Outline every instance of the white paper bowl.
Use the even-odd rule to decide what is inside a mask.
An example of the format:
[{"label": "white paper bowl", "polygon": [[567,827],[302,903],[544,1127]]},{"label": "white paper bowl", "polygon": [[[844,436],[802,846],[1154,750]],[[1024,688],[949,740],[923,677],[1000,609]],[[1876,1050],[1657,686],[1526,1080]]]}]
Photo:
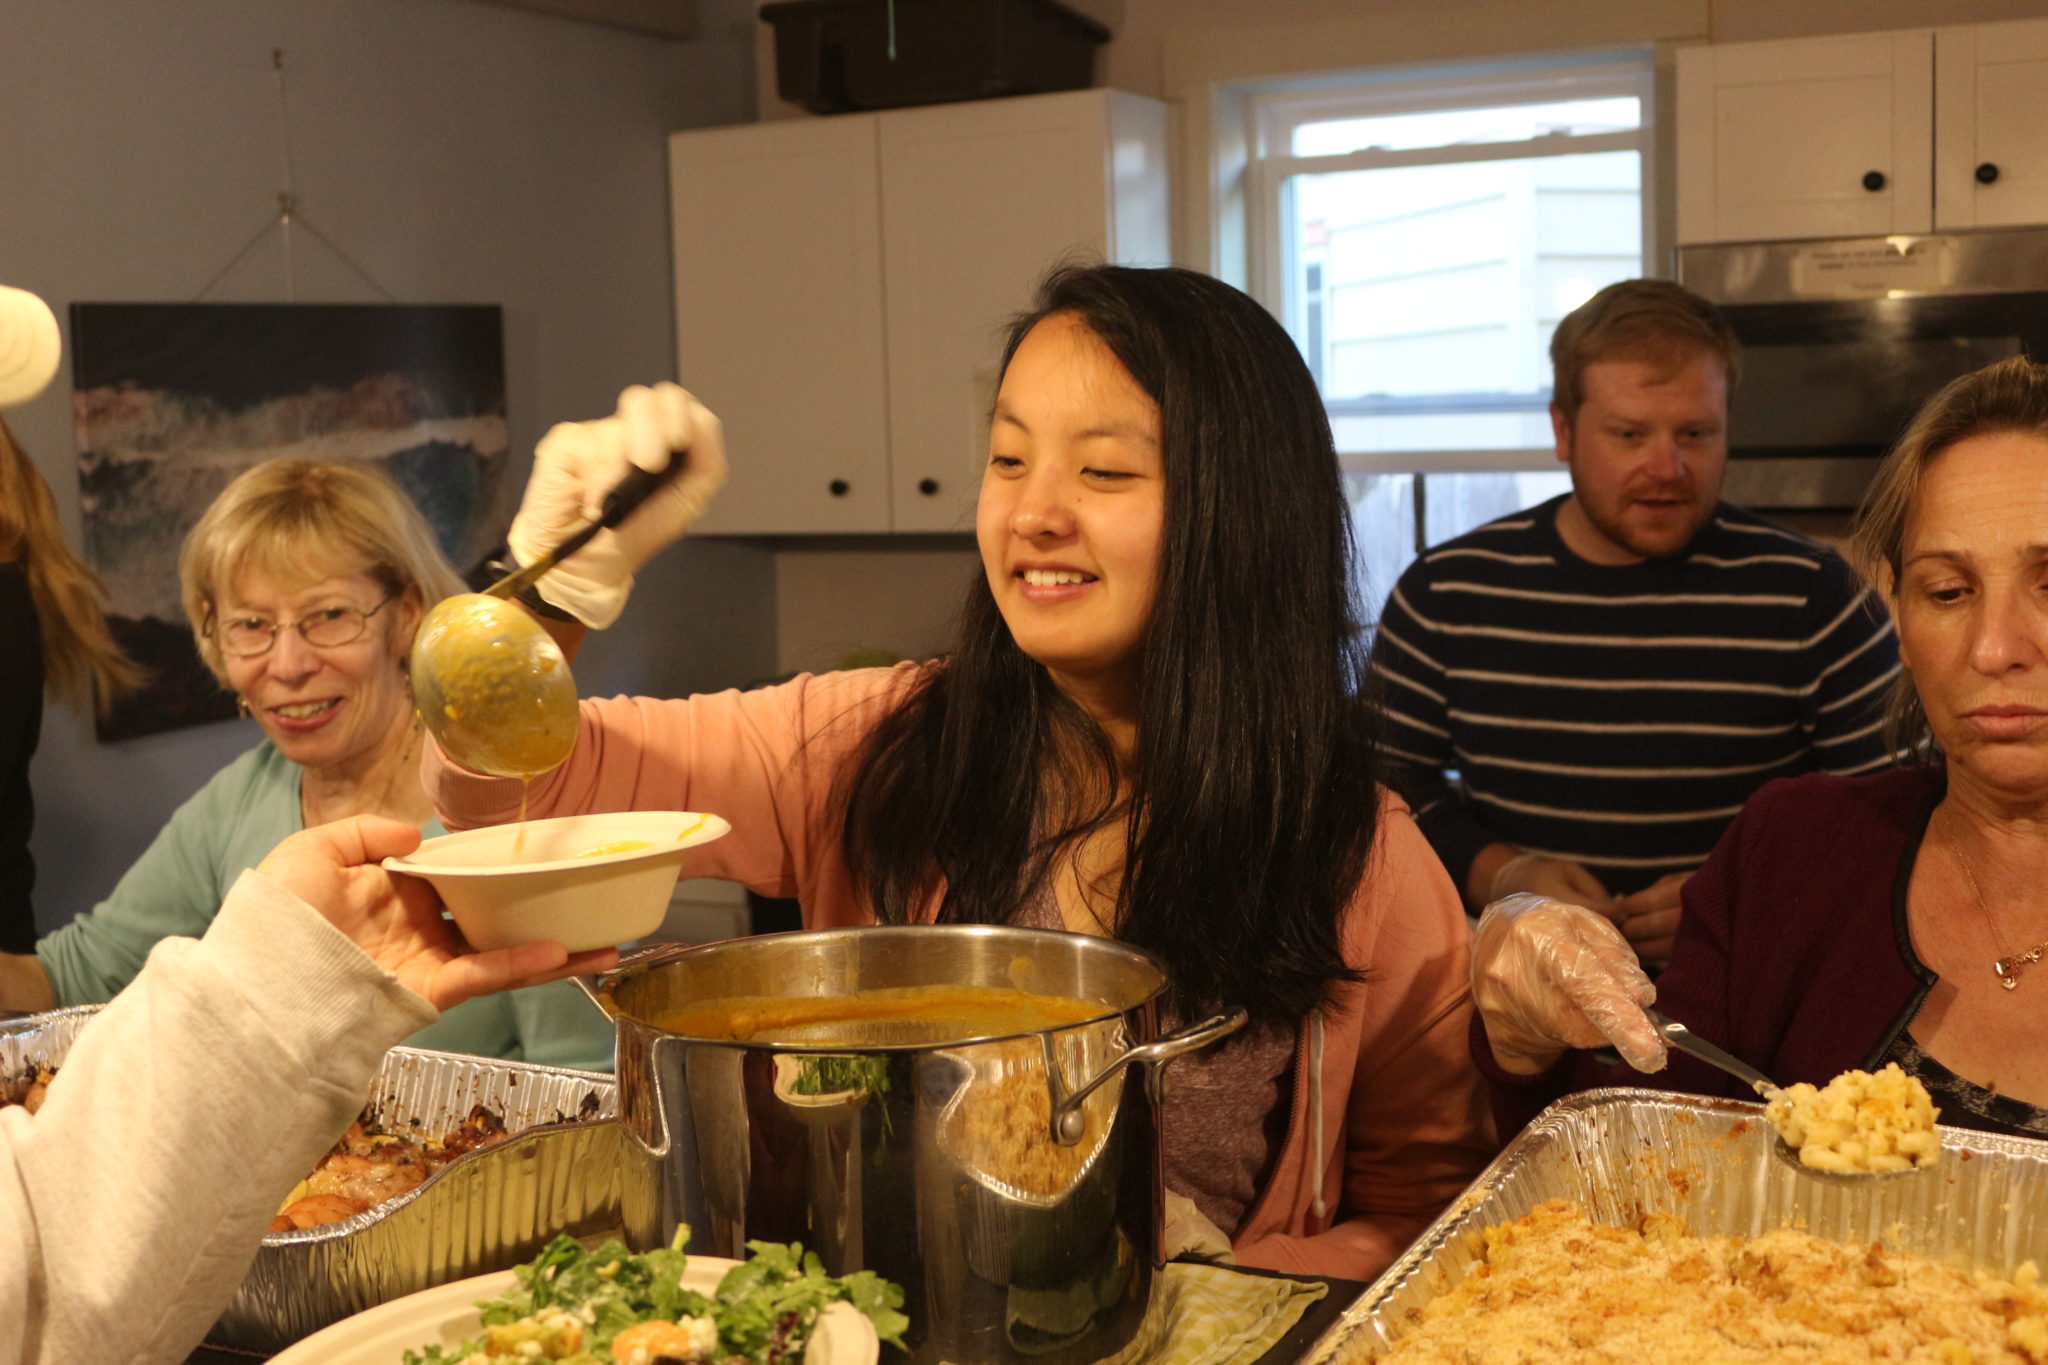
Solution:
[{"label": "white paper bowl", "polygon": [[[383,860],[385,868],[432,882],[466,939],[475,949],[488,950],[548,939],[559,940],[569,952],[613,946],[646,936],[663,922],[686,850],[725,835],[731,827],[720,816],[687,812],[635,811],[578,815],[471,830],[427,840],[410,855]],[[626,841],[646,841],[646,848],[583,857],[585,850]]]}]

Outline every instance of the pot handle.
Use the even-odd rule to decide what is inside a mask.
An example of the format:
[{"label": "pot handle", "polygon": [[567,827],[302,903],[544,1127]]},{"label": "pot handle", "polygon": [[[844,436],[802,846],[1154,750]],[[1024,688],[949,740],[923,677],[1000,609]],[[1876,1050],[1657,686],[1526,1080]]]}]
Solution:
[{"label": "pot handle", "polygon": [[573,976],[567,979],[583,993],[592,1004],[609,1018],[616,1018],[615,1012],[604,1003],[609,985],[624,974],[646,967],[657,966],[689,950],[695,945],[670,942],[662,942],[643,946],[621,954],[615,967],[603,973],[592,976]]},{"label": "pot handle", "polygon": [[1067,1093],[1054,1050],[1054,1035],[1049,1032],[1042,1036],[1051,1106],[1052,1137],[1061,1146],[1078,1144],[1085,1132],[1085,1116],[1080,1107],[1090,1094],[1131,1063],[1160,1064],[1202,1048],[1243,1028],[1249,1014],[1240,1006],[1198,1024],[1127,1050],[1077,1088]]}]

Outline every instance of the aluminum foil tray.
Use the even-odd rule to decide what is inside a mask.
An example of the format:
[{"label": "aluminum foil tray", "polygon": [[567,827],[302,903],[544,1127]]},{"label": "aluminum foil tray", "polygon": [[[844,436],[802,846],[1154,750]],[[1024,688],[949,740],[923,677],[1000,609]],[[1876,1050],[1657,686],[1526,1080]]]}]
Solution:
[{"label": "aluminum foil tray", "polygon": [[[208,1338],[215,1344],[266,1354],[367,1307],[453,1280],[506,1268],[529,1259],[558,1231],[586,1237],[622,1228],[622,1200],[648,1176],[631,1139],[619,1123],[579,1121],[617,1116],[616,1083],[607,1074],[400,1047],[389,1053],[367,1098],[381,1121],[433,1133],[451,1128],[481,1102],[502,1114],[516,1136],[453,1160],[422,1184],[372,1210],[332,1224],[266,1236],[240,1290]],[[37,1063],[60,1065],[74,1038],[99,1007],[90,1005],[0,1023],[0,1079],[13,1079]]]},{"label": "aluminum foil tray", "polygon": [[1809,1178],[1770,1153],[1774,1135],[1759,1104],[1638,1089],[1597,1089],[1561,1099],[1536,1118],[1443,1214],[1302,1356],[1302,1365],[1353,1365],[1375,1359],[1395,1342],[1429,1300],[1455,1286],[1484,1256],[1483,1228],[1519,1217],[1550,1198],[1577,1201],[1593,1221],[1632,1227],[1652,1211],[1679,1215],[1695,1234],[1756,1236],[1797,1219],[1813,1235],[1841,1241],[1879,1241],[1934,1259],[2006,1274],[2029,1257],[2048,1263],[2048,1141],[2005,1137],[1940,1126],[1944,1155],[1935,1170],[1922,1175],[1853,1187]]},{"label": "aluminum foil tray", "polygon": [[0,1083],[22,1079],[37,1064],[55,1065],[66,1055],[79,1030],[101,1007],[96,1004],[10,1018],[0,1024]]}]

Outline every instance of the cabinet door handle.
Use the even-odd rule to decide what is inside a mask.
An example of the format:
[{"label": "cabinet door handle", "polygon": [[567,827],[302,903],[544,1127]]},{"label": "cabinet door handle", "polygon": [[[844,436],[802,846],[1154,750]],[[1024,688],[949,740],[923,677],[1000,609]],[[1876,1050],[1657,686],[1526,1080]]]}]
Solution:
[{"label": "cabinet door handle", "polygon": [[1883,190],[1887,183],[1887,178],[1882,171],[1873,170],[1866,173],[1862,178],[1861,184],[1867,191],[1876,192]]},{"label": "cabinet door handle", "polygon": [[850,490],[850,484],[845,479],[833,479],[828,485],[828,490],[833,497],[844,497]]},{"label": "cabinet door handle", "polygon": [[1994,163],[1986,162],[1978,165],[1975,169],[1974,176],[1977,182],[1984,185],[1990,185],[1997,181],[2000,175],[2000,168]]},{"label": "cabinet door handle", "polygon": [[936,495],[940,490],[940,485],[938,481],[932,478],[927,477],[920,480],[916,486],[921,495],[930,496]]}]

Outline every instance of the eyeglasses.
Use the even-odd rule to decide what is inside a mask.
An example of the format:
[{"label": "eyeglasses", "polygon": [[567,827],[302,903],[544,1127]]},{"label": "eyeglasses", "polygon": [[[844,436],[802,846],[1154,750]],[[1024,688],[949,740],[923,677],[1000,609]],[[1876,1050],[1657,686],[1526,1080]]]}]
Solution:
[{"label": "eyeglasses", "polygon": [[337,606],[322,608],[291,622],[276,622],[260,616],[241,616],[218,620],[214,632],[224,653],[237,658],[258,657],[270,651],[280,631],[295,628],[307,645],[317,648],[330,648],[349,644],[361,638],[367,629],[369,620],[400,594],[392,593],[367,611],[351,606]]}]

